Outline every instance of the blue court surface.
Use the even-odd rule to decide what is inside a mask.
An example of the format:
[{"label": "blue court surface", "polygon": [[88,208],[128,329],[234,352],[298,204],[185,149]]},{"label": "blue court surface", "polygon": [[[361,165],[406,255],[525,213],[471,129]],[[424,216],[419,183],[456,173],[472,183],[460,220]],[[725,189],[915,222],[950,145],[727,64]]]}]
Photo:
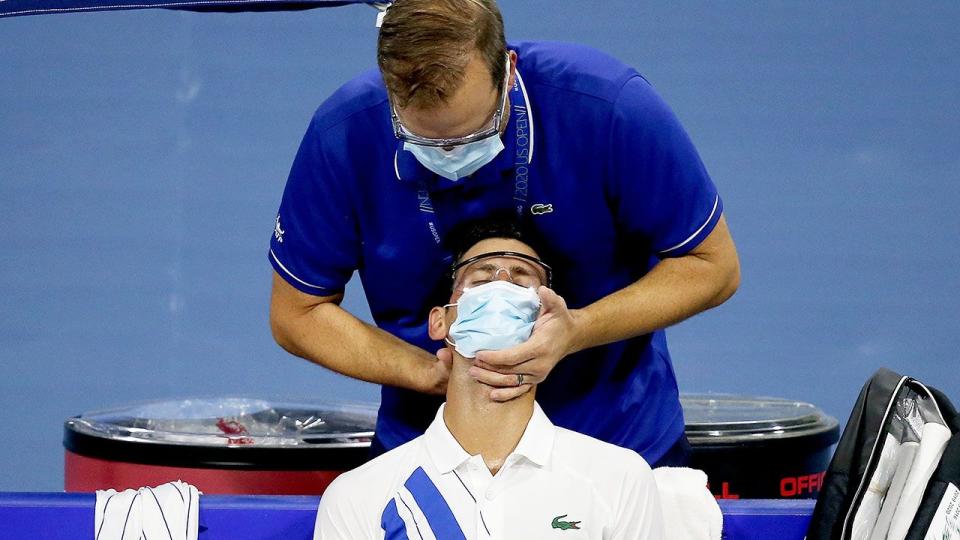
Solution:
[{"label": "blue court surface", "polygon": [[[286,174],[313,109],[340,83],[375,64],[375,11],[365,5],[281,14],[209,14],[163,11],[131,11],[0,19],[0,246],[0,491],[54,492],[63,489],[62,421],[81,412],[134,401],[178,396],[243,395],[376,400],[376,387],[344,379],[283,352],[270,338],[267,308],[271,270],[266,254]],[[502,0],[509,38],[565,40],[596,46],[637,67],[665,97],[688,129],[724,198],[727,217],[742,258],[743,285],[731,302],[668,331],[681,390],[775,396],[810,401],[844,422],[862,383],[882,365],[938,386],[960,404],[960,210],[960,2],[681,2]],[[369,318],[358,283],[348,289],[346,307]]]}]

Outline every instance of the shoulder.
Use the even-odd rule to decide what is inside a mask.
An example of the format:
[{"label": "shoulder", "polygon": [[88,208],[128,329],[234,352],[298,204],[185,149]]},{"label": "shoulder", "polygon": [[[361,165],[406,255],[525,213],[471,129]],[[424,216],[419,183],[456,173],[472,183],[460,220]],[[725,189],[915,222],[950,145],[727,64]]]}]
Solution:
[{"label": "shoulder", "polygon": [[386,90],[381,76],[377,68],[366,71],[342,85],[329,97],[321,104],[314,114],[311,125],[312,129],[322,131],[339,124],[360,113],[385,106],[387,102]]},{"label": "shoulder", "polygon": [[611,485],[621,485],[626,482],[653,482],[652,470],[645,459],[633,450],[617,446],[586,435],[563,428],[557,427],[554,455],[559,464],[568,465],[586,476],[607,487]]},{"label": "shoulder", "polygon": [[422,460],[422,436],[421,436],[377,457],[358,467],[339,475],[326,489],[321,499],[321,506],[327,505],[337,507],[366,508],[379,519],[379,512],[404,482],[411,472],[417,468]]},{"label": "shoulder", "polygon": [[508,47],[518,52],[520,73],[526,86],[545,86],[557,89],[591,96],[609,102],[615,102],[621,89],[626,82],[634,78],[642,78],[636,70],[613,57],[596,49],[578,44],[558,42],[518,42]]},{"label": "shoulder", "polygon": [[347,495],[359,490],[365,496],[370,496],[370,486],[376,486],[392,493],[404,482],[411,472],[419,466],[423,456],[423,436],[420,436],[373,459],[356,468],[346,472],[337,477],[331,487],[337,486],[337,489]]},{"label": "shoulder", "polygon": [[314,538],[326,540],[369,539],[382,537],[381,520],[384,510],[406,478],[417,465],[421,444],[419,437],[378,457],[357,468],[340,475],[328,486],[321,497],[314,530]]}]

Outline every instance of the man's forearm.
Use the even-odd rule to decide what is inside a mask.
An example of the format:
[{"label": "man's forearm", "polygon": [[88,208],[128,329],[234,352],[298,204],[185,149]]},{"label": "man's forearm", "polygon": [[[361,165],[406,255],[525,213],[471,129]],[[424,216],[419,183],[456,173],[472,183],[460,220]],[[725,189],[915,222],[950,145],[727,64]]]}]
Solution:
[{"label": "man's forearm", "polygon": [[675,324],[696,314],[721,304],[734,293],[739,284],[739,263],[725,221],[722,217],[720,222],[711,234],[698,248],[685,256],[663,260],[638,281],[582,309],[573,311],[577,333],[571,352],[639,336]]},{"label": "man's forearm", "polygon": [[402,387],[428,393],[441,394],[445,391],[446,381],[434,355],[407,343],[384,331],[361,321],[334,302],[325,302],[308,306],[292,305],[284,300],[284,293],[295,294],[287,290],[278,293],[276,289],[290,286],[275,282],[271,311],[271,325],[276,342],[289,352],[347,376],[374,383]]}]

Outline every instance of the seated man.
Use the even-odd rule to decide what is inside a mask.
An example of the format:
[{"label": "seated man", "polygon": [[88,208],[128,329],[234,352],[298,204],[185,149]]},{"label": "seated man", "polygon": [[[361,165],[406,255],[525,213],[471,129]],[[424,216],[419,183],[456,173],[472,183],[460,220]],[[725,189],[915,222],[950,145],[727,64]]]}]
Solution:
[{"label": "seated man", "polygon": [[[384,539],[437,540],[498,538],[507,540],[551,538],[576,539],[659,539],[664,537],[660,501],[650,467],[639,454],[553,425],[534,400],[536,388],[509,402],[492,402],[489,387],[470,376],[476,350],[505,348],[527,340],[535,324],[549,324],[548,317],[537,321],[540,305],[537,288],[550,285],[550,271],[511,222],[484,222],[464,233],[453,274],[453,290],[448,305],[431,309],[428,330],[432,339],[445,340],[451,349],[453,364],[445,402],[425,434],[337,478],[322,496],[315,529],[316,539]],[[563,302],[552,291],[543,290],[544,302]],[[521,375],[503,375],[517,378],[516,384],[535,384]]]}]

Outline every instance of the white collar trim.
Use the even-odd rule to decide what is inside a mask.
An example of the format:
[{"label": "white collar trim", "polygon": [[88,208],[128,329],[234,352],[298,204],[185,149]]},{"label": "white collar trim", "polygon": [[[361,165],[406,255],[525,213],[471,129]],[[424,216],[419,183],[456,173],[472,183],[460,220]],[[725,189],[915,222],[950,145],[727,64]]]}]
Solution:
[{"label": "white collar trim", "polygon": [[531,103],[521,75],[518,68],[516,72],[518,82],[525,101],[530,129],[529,132],[529,141],[528,164],[532,162],[534,147],[534,120]]}]

